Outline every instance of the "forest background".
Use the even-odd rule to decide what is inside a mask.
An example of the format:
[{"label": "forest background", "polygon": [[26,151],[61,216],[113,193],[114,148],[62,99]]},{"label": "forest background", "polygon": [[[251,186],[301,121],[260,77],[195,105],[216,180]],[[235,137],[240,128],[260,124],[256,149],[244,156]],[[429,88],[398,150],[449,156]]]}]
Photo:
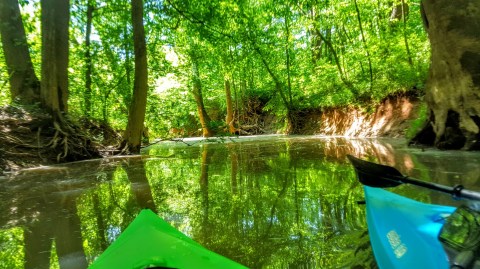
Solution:
[{"label": "forest background", "polygon": [[[12,86],[17,71],[8,66],[5,32],[14,29],[7,22],[13,13],[7,14],[5,10],[19,8],[26,40],[18,39],[16,45],[27,47],[36,83],[46,83],[45,64],[52,61],[45,60],[45,35],[49,30],[48,17],[69,18],[63,22],[52,19],[55,25],[67,25],[66,53],[53,50],[52,59],[66,63],[66,86],[55,94],[61,103],[49,108],[59,115],[54,117],[53,136],[45,145],[56,146],[67,137],[68,129],[65,118],[79,126],[99,126],[104,130],[103,139],[108,128],[128,131],[129,121],[144,123],[140,128],[146,139],[204,135],[245,134],[262,132],[266,115],[275,117],[273,129],[283,133],[298,134],[303,115],[310,111],[321,111],[328,108],[357,106],[364,110],[372,110],[384,97],[401,92],[422,96],[429,66],[430,50],[428,39],[422,22],[420,1],[391,0],[261,1],[199,1],[168,0],[164,1],[84,0],[59,0],[25,1],[7,0],[2,3],[2,47],[0,51],[0,105],[10,105],[20,103],[25,107],[46,99],[27,98]],[[139,76],[146,80],[145,117],[128,118],[136,99],[140,100],[138,91],[131,90],[138,86]],[[57,156],[63,158],[69,154],[66,144]],[[140,53],[146,59],[143,64],[137,57]],[[58,86],[63,83],[57,74]],[[51,8],[53,16],[46,14]],[[56,8],[63,3],[66,8]],[[144,36],[138,35],[140,27]],[[54,68],[61,69],[62,62]]]}]

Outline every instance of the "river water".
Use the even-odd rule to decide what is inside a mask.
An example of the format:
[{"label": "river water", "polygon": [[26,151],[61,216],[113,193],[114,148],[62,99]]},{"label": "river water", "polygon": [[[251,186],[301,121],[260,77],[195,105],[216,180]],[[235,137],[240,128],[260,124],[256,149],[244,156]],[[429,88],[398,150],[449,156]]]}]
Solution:
[{"label": "river water", "polygon": [[[173,226],[209,249],[252,268],[375,268],[376,264],[369,244],[364,205],[356,204],[363,199],[363,191],[345,154],[350,154],[395,167],[403,173],[420,179],[448,185],[462,184],[474,190],[480,190],[480,153],[466,152],[447,152],[406,147],[404,140],[328,138],[309,136],[262,136],[258,137],[206,139],[190,139],[162,142],[145,149],[142,156],[108,158],[26,170],[0,179],[0,268],[85,268],[111,244],[143,208],[150,208]],[[399,186],[394,191],[422,201],[445,204],[458,204],[446,195],[426,191],[410,186]]]}]

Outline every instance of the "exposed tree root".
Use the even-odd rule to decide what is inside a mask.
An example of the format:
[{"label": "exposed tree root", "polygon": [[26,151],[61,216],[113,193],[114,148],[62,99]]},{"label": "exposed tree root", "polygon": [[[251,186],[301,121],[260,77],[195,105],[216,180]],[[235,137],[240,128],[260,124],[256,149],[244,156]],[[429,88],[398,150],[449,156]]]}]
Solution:
[{"label": "exposed tree root", "polygon": [[471,134],[460,127],[459,113],[449,110],[445,124],[445,129],[442,135],[438,136],[434,130],[434,123],[435,119],[432,115],[424,126],[409,143],[410,145],[433,146],[443,150],[480,150],[480,134]]},{"label": "exposed tree root", "polygon": [[[97,125],[87,121],[74,121],[64,116],[62,120],[54,120],[49,114],[35,106],[29,107],[19,107],[9,106],[0,108],[0,120],[3,124],[0,127],[0,175],[5,171],[14,170],[22,168],[54,163],[75,161],[100,157],[109,154],[108,147],[103,145],[115,144],[119,140],[113,134],[112,130],[101,125]],[[109,137],[108,141],[104,137]]]},{"label": "exposed tree root", "polygon": [[69,120],[64,119],[61,122],[57,121],[52,121],[53,129],[47,125],[47,133],[45,133],[45,137],[50,137],[53,130],[53,135],[48,143],[44,145],[40,144],[42,148],[49,148],[56,153],[56,161],[59,162],[62,160],[69,161],[73,161],[101,157],[97,149],[99,147],[92,145],[93,141],[78,125]]}]

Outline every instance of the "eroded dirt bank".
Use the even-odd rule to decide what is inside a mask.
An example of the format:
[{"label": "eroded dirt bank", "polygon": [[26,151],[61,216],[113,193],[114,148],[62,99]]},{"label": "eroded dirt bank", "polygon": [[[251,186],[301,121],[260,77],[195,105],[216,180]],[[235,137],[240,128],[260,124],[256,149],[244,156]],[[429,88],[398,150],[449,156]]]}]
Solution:
[{"label": "eroded dirt bank", "polygon": [[349,136],[354,137],[376,137],[380,136],[399,137],[403,137],[406,131],[410,126],[410,122],[418,117],[420,100],[416,95],[408,94],[399,94],[385,98],[380,104],[370,111],[355,107],[351,107],[332,109],[332,108],[305,113],[303,126],[300,133],[308,135]]}]

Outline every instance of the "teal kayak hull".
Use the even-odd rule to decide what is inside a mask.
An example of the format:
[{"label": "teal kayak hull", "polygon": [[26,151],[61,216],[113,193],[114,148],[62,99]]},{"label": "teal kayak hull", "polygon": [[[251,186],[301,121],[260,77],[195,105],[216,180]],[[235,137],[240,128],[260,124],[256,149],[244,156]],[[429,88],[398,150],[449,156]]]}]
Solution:
[{"label": "teal kayak hull", "polygon": [[384,269],[401,268],[424,268],[446,269],[450,268],[448,257],[437,237],[444,223],[445,217],[449,216],[456,208],[447,206],[422,203],[393,193],[379,188],[375,188],[364,186],[367,214],[367,221],[371,243],[376,260],[380,268]]},{"label": "teal kayak hull", "polygon": [[218,254],[206,249],[196,242],[171,226],[150,210],[146,209],[141,212],[127,228],[92,264],[89,269],[105,269],[110,268],[123,269],[137,269],[153,267],[174,268],[231,268],[233,269],[246,267]]}]

